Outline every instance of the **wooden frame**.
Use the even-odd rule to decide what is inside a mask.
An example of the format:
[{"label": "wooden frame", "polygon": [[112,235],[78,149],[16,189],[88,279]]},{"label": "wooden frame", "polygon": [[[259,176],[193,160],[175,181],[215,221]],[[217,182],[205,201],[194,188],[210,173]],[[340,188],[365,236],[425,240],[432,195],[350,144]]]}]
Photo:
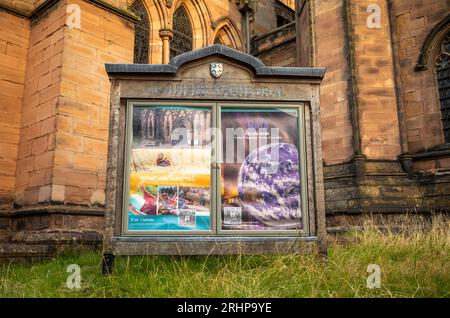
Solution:
[{"label": "wooden frame", "polygon": [[[307,124],[304,117],[305,109],[305,104],[303,103],[269,102],[258,103],[252,102],[218,102],[217,118],[216,120],[219,130],[221,126],[220,115],[222,108],[235,108],[239,109],[260,108],[294,109],[298,111],[299,141],[297,146],[299,150],[299,154],[302,159],[300,165],[300,182],[302,186],[301,204],[302,210],[302,224],[304,228],[300,231],[294,230],[268,230],[260,231],[238,230],[223,230],[221,227],[221,217],[217,215],[217,235],[225,236],[226,235],[233,235],[237,236],[241,235],[262,236],[276,236],[299,237],[306,237],[311,234],[309,220],[309,204],[307,203],[308,191],[309,188],[313,187],[312,183],[310,184],[306,175],[307,166],[306,143],[305,133]],[[215,187],[216,195],[216,210],[218,215],[221,208],[219,199],[220,197],[221,183],[218,179]]]},{"label": "wooden frame", "polygon": [[[308,68],[289,68],[267,67],[259,60],[251,56],[217,44],[202,49],[177,56],[167,65],[139,65],[107,64],[106,68],[111,80],[111,102],[107,178],[106,215],[103,249],[103,271],[106,275],[111,272],[115,255],[197,255],[301,253],[316,250],[326,254],[325,210],[320,125],[319,92],[320,83],[324,75],[324,69]],[[306,176],[307,186],[302,194],[303,198],[307,192],[307,230],[299,234],[286,232],[268,233],[229,232],[224,235],[197,233],[193,235],[183,235],[176,233],[169,235],[127,235],[123,232],[122,219],[126,150],[125,144],[126,128],[126,109],[129,102],[146,102],[153,104],[162,104],[169,102],[174,104],[201,105],[218,103],[218,109],[222,106],[248,107],[265,105],[281,107],[297,107],[300,111],[299,121],[304,133],[304,140],[300,147],[306,161],[302,171]],[[222,63],[224,71],[218,79],[210,75],[210,63]],[[216,185],[221,181],[215,176],[214,181]]]},{"label": "wooden frame", "polygon": [[[132,123],[131,113],[135,105],[144,106],[186,106],[193,107],[210,108],[212,114],[214,111],[214,103],[210,102],[192,102],[174,101],[170,102],[166,101],[141,101],[129,100],[127,103],[127,117],[125,120],[127,125],[124,143],[125,143],[124,158],[125,166],[129,166],[128,156],[125,154],[129,151],[131,151],[130,142],[131,136],[131,121]],[[128,223],[127,220],[122,219],[122,230],[119,235],[126,236],[137,236],[141,235],[152,236],[169,236],[192,235],[213,235],[215,230],[213,227],[207,231],[131,231],[127,227]],[[128,182],[129,176],[128,171],[124,171],[123,188],[128,190],[129,186]],[[215,170],[211,168],[211,189],[213,189],[215,184],[217,183]],[[122,202],[122,211],[125,211],[127,203],[124,198],[127,197],[126,191],[123,191]],[[212,116],[212,126],[216,125],[214,116]],[[212,213],[213,225],[215,222],[215,214]],[[211,158],[212,162],[216,162],[214,158]],[[123,219],[123,212],[122,217]]]}]

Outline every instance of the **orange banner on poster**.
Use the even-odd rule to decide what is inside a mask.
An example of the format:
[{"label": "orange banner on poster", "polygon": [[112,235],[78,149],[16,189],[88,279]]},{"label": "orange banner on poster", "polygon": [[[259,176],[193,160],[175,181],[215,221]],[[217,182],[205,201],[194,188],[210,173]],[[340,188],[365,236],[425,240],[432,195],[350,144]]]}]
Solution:
[{"label": "orange banner on poster", "polygon": [[137,189],[139,184],[142,183],[147,186],[173,186],[186,187],[209,188],[211,182],[209,173],[193,173],[188,171],[186,172],[174,171],[176,172],[167,173],[167,171],[155,171],[151,172],[144,172],[132,173],[130,177],[130,189]]}]

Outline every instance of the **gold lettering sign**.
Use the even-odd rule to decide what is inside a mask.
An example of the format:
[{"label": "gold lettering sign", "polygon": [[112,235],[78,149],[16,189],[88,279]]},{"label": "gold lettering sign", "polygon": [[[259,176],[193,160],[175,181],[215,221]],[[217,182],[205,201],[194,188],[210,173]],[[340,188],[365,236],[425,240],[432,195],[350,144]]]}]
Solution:
[{"label": "gold lettering sign", "polygon": [[197,82],[186,84],[167,84],[163,85],[159,84],[149,85],[146,92],[151,95],[162,96],[185,97],[228,97],[241,98],[264,97],[281,97],[285,95],[282,87],[257,86],[233,84],[214,84],[208,83],[204,82]]}]

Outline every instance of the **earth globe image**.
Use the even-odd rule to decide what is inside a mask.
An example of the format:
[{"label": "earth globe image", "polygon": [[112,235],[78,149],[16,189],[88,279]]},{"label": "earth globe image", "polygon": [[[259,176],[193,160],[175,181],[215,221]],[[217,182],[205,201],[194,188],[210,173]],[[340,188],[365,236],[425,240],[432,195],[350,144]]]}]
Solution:
[{"label": "earth globe image", "polygon": [[247,157],[241,166],[238,176],[238,192],[240,201],[244,210],[250,215],[269,227],[279,229],[293,229],[301,227],[301,219],[299,157],[298,150],[294,145],[285,143],[276,143],[262,146],[252,151]]}]

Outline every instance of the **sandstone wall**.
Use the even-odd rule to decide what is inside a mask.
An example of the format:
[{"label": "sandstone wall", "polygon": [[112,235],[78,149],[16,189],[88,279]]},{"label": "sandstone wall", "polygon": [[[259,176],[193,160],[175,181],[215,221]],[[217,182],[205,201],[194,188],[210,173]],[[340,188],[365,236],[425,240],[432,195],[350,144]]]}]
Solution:
[{"label": "sandstone wall", "polygon": [[[359,120],[361,147],[361,153],[370,159],[381,160],[396,160],[401,153],[400,142],[400,133],[394,72],[391,32],[388,9],[388,2],[384,0],[360,0],[351,2],[351,22],[353,26],[354,53],[356,84],[356,98]],[[368,28],[367,18],[371,15],[367,11],[368,5],[378,5],[380,9],[380,28]]]},{"label": "sandstone wall", "polygon": [[[105,198],[105,189],[109,109],[110,83],[105,71],[105,63],[133,63],[134,29],[133,23],[115,14],[86,1],[78,0],[60,1],[31,24],[30,49],[27,56],[28,67],[25,81],[24,114],[21,123],[21,137],[18,152],[16,177],[11,179],[16,181],[16,202],[19,206],[48,203],[95,205],[103,206]],[[228,35],[233,28],[236,42],[242,47],[240,24],[241,15],[234,3],[229,1],[215,2],[207,9],[207,14],[200,18],[196,10],[202,6],[206,10],[204,2],[182,1],[176,1],[169,9],[163,1],[157,5],[166,8],[168,14],[182,4],[189,8],[194,28],[194,40],[202,33],[205,37],[195,45],[207,45],[213,42],[216,33],[223,28],[227,28]],[[170,26],[171,19],[166,16],[164,20],[151,22],[150,47],[161,46],[162,40],[158,33],[159,29]],[[80,7],[80,24],[74,26],[69,23],[71,12],[67,13],[67,7],[72,4]],[[161,50],[150,51],[150,61],[161,62]],[[150,19],[157,14],[155,2],[145,1],[146,6],[154,9],[150,12]],[[109,2],[123,9],[129,5],[124,1]],[[200,30],[206,20],[209,24],[209,30]],[[10,179],[10,190],[15,189]]]},{"label": "sandstone wall", "polygon": [[[450,14],[450,1],[444,0],[424,1],[419,5],[412,1],[404,0],[395,0],[393,4],[395,18],[401,82],[401,94],[404,110],[408,148],[409,152],[413,154],[431,150],[444,143],[439,100],[434,64],[436,57],[435,51],[430,55],[429,66],[427,70],[419,71],[415,70],[423,43],[435,26]],[[434,170],[450,166],[450,160],[445,159],[423,161],[416,163],[416,170]]]},{"label": "sandstone wall", "polygon": [[298,8],[298,12],[297,39],[297,48],[299,51],[297,54],[298,62],[298,66],[307,67],[313,66],[313,63],[311,53],[311,38],[314,27],[310,18],[310,10],[314,11],[314,7],[309,6],[305,4]]},{"label": "sandstone wall", "polygon": [[251,36],[260,36],[269,32],[276,28],[276,18],[274,13],[275,11],[274,1],[268,0],[260,0],[256,2],[253,17],[253,22],[251,28]]},{"label": "sandstone wall", "polygon": [[5,12],[0,11],[0,19],[1,23],[0,34],[0,210],[9,208],[13,201],[16,182],[15,178],[17,159],[18,145],[19,145],[25,75],[27,60],[27,52],[29,44],[29,23],[27,20],[17,17]]},{"label": "sandstone wall", "polygon": [[295,39],[289,39],[285,42],[283,44],[272,49],[269,52],[257,55],[258,58],[262,60],[265,64],[271,66],[292,67],[298,65],[296,51],[296,44]]},{"label": "sandstone wall", "polygon": [[53,162],[54,158],[55,142],[56,109],[59,101],[59,97],[63,44],[65,7],[62,2],[50,9],[46,16],[31,23],[30,39],[26,65],[25,90],[23,97],[23,114],[21,124],[21,131],[17,165],[16,182],[16,203],[20,205],[37,203],[48,197],[51,190]]},{"label": "sandstone wall", "polygon": [[110,83],[105,70],[105,63],[133,63],[134,32],[132,23],[93,5],[79,0],[67,2],[79,5],[81,10],[81,21],[80,28],[64,27],[64,46],[62,58],[62,65],[60,99],[56,116],[56,145],[53,172],[53,191],[51,201],[81,204],[103,205],[106,173],[107,148],[109,117],[109,101]]},{"label": "sandstone wall", "polygon": [[[113,14],[84,1],[61,1],[44,15],[32,23],[25,84],[24,105],[20,143],[18,154],[16,185],[16,204],[23,205],[51,202],[93,204],[104,204],[104,199],[108,130],[109,102],[109,81],[104,68],[104,63],[131,63],[133,52],[133,27],[130,23]],[[80,8],[80,28],[68,24],[66,9],[69,4],[77,4]]]},{"label": "sandstone wall", "polygon": [[322,83],[321,90],[321,115],[323,152],[325,164],[337,164],[351,159],[354,154],[353,143],[353,132],[350,113],[348,94],[349,85],[348,87],[349,70],[347,59],[344,18],[343,13],[343,1],[339,0],[315,0],[315,21],[314,30],[316,37],[316,66],[326,68],[326,75]]}]

